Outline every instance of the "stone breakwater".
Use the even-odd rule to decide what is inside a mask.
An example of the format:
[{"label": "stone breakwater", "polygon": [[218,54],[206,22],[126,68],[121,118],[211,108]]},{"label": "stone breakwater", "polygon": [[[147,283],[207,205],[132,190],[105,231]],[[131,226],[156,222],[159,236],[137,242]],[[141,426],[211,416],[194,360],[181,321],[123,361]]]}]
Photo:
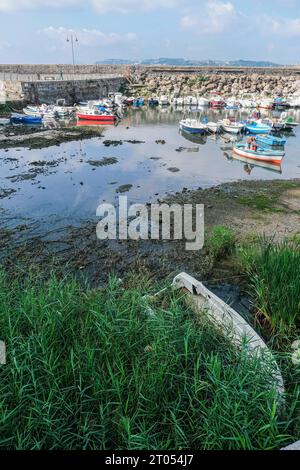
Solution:
[{"label": "stone breakwater", "polygon": [[300,95],[300,78],[298,74],[293,74],[287,75],[244,72],[240,74],[216,73],[198,73],[194,74],[182,73],[177,74],[171,73],[137,72],[131,75],[130,82],[128,86],[128,93],[133,94],[139,93],[146,96],[164,94],[170,96],[198,95],[203,96],[208,96],[216,92],[226,96],[242,96],[248,94],[264,96],[282,95],[287,96],[299,92]]}]

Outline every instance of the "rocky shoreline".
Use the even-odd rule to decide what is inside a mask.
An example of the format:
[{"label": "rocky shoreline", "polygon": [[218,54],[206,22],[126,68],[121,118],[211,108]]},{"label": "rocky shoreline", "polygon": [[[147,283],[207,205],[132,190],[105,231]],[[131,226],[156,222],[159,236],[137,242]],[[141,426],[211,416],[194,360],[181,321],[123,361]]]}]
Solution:
[{"label": "rocky shoreline", "polygon": [[169,96],[194,94],[202,96],[210,95],[215,92],[219,93],[225,96],[237,96],[241,97],[248,94],[254,94],[262,96],[279,95],[288,96],[300,90],[300,83],[299,76],[295,74],[288,75],[249,73],[243,72],[239,74],[217,73],[189,74],[191,73],[168,73],[148,71],[138,69],[135,73],[131,75],[127,90],[128,94],[136,94],[137,90],[143,96],[156,95],[165,94]]}]

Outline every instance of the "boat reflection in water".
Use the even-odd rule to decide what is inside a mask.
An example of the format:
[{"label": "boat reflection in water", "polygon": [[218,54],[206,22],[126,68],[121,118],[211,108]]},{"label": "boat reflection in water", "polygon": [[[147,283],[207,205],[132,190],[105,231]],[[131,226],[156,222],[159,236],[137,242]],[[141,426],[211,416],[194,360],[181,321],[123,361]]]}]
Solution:
[{"label": "boat reflection in water", "polygon": [[240,156],[234,153],[230,154],[224,151],[224,155],[228,161],[239,161],[244,164],[243,168],[246,173],[250,175],[255,167],[263,168],[264,169],[280,174],[282,174],[282,169],[280,164],[269,163],[261,161],[254,161],[245,157]]},{"label": "boat reflection in water", "polygon": [[107,126],[115,126],[116,128],[117,122],[116,123],[109,121],[98,121],[82,120],[78,120],[76,124],[76,126],[96,126],[100,127]]},{"label": "boat reflection in water", "polygon": [[182,136],[183,137],[187,140],[193,143],[201,145],[205,145],[207,142],[207,137],[206,135],[196,134],[192,134],[181,130],[179,131]]}]

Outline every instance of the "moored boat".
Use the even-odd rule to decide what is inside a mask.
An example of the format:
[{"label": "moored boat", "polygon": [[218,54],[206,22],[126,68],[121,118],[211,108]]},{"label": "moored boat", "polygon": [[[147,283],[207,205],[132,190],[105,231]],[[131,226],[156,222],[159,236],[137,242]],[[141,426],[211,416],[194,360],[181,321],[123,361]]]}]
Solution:
[{"label": "moored boat", "polygon": [[181,121],[180,122],[180,129],[186,132],[188,132],[194,134],[205,134],[206,132],[206,128],[205,124],[204,124],[199,121],[195,119],[186,119]]},{"label": "moored boat", "polygon": [[215,133],[220,132],[222,128],[220,124],[216,122],[210,121],[209,121],[207,117],[202,120],[202,122],[203,124],[209,132]]},{"label": "moored boat", "polygon": [[245,126],[243,123],[232,121],[229,119],[225,119],[218,122],[222,127],[222,128],[224,131],[229,133],[236,134],[241,133]]},{"label": "moored boat", "polygon": [[16,113],[12,113],[11,116],[11,122],[14,124],[26,124],[37,125],[42,124],[42,118],[37,116],[31,116],[23,114]]},{"label": "moored boat", "polygon": [[258,135],[256,138],[256,142],[257,142],[262,145],[271,146],[277,146],[275,147],[284,146],[286,143],[286,139],[273,136],[274,135]]},{"label": "moored boat", "polygon": [[209,103],[211,108],[216,109],[223,109],[226,105],[225,101],[220,97],[216,96],[212,98]]},{"label": "moored boat", "polygon": [[246,165],[245,170],[249,175],[255,167],[261,168],[277,173],[281,174],[282,172],[281,164],[276,164],[268,162],[251,159],[244,157],[233,152],[232,155],[232,160],[235,160],[243,163]]},{"label": "moored boat", "polygon": [[183,106],[184,102],[184,99],[181,97],[174,97],[173,100],[173,105],[177,107],[178,106]]},{"label": "moored boat", "polygon": [[95,107],[87,107],[79,108],[76,114],[77,119],[87,121],[92,121],[111,122],[115,122],[116,118],[115,114],[110,113],[106,112],[100,111],[97,106],[93,106]]},{"label": "moored boat", "polygon": [[183,101],[184,105],[189,106],[197,106],[198,104],[198,99],[194,96],[190,95],[185,97],[184,97]]},{"label": "moored boat", "polygon": [[272,128],[272,126],[267,124],[264,124],[260,121],[251,121],[247,123],[246,124],[246,131],[253,134],[268,134],[271,132]]},{"label": "moored boat", "polygon": [[198,100],[198,106],[203,107],[209,106],[209,100],[203,97],[199,97]]},{"label": "moored boat", "polygon": [[262,109],[273,109],[273,107],[274,103],[272,99],[264,99],[260,101],[259,106]]},{"label": "moored boat", "polygon": [[284,151],[275,150],[271,150],[263,148],[257,148],[257,150],[249,149],[246,144],[242,143],[240,144],[235,144],[233,150],[236,154],[247,158],[251,160],[256,160],[264,162],[267,162],[275,164],[280,164],[282,160],[285,155]]},{"label": "moored boat", "polygon": [[161,95],[159,98],[159,105],[164,106],[166,106],[170,104],[169,98],[165,95]]}]

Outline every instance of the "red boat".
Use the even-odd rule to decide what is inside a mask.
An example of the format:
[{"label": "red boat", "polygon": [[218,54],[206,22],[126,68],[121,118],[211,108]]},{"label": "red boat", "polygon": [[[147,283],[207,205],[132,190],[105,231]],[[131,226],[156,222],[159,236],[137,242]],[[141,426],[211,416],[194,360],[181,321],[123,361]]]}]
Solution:
[{"label": "red boat", "polygon": [[79,120],[91,121],[108,122],[114,123],[116,119],[116,117],[115,115],[111,115],[92,113],[84,113],[78,112],[76,115]]},{"label": "red boat", "polygon": [[225,107],[226,105],[225,101],[219,96],[217,95],[213,97],[209,103],[210,107],[214,109],[221,109]]}]

